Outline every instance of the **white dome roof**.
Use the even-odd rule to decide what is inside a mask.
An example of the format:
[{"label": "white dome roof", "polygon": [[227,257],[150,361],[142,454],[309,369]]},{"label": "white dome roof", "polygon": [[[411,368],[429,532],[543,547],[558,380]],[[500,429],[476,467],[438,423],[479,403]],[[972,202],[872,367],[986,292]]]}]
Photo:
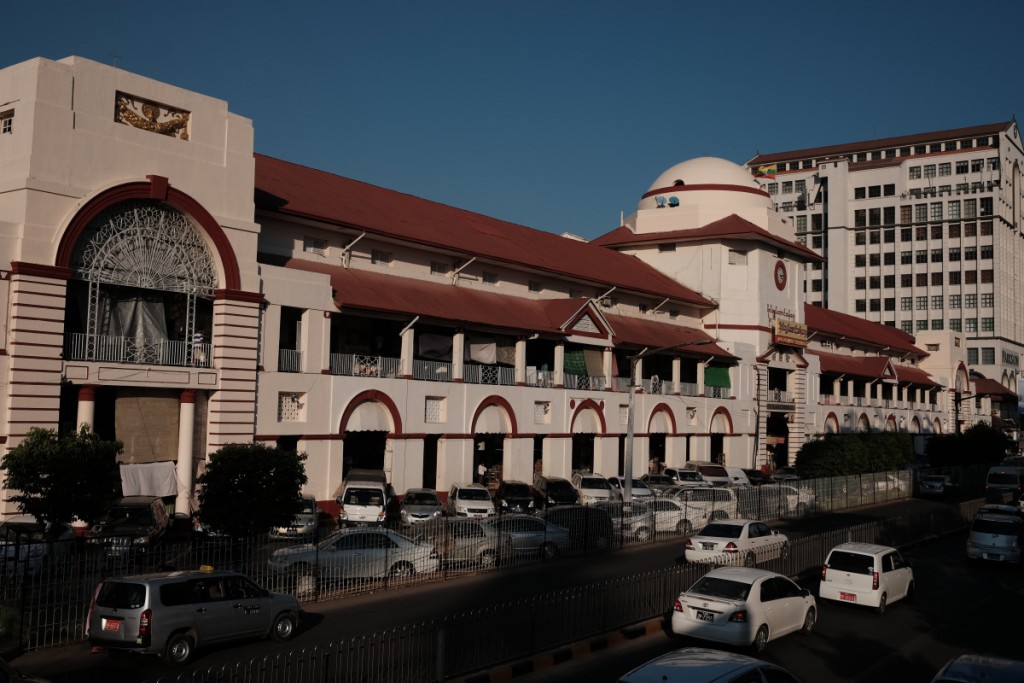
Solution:
[{"label": "white dome roof", "polygon": [[677,185],[679,181],[687,185],[705,185],[709,184],[724,185],[733,185],[759,189],[760,187],[746,168],[733,162],[724,159],[713,157],[700,157],[677,164],[665,171],[651,185],[648,191],[657,190],[663,190]]}]

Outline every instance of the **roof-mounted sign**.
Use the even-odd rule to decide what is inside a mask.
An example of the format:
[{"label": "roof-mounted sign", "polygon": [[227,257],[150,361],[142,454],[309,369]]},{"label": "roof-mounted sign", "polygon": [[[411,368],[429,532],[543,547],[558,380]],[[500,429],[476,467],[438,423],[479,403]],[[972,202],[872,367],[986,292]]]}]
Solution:
[{"label": "roof-mounted sign", "polygon": [[807,328],[805,324],[786,319],[776,318],[773,322],[773,342],[778,345],[790,346],[803,348],[807,346],[808,339]]}]

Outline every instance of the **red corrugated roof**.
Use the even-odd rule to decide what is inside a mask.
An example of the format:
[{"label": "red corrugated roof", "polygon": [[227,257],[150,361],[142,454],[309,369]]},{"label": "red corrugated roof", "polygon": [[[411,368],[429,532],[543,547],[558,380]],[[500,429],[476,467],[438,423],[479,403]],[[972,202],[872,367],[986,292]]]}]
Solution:
[{"label": "red corrugated roof", "polygon": [[[714,339],[704,331],[656,321],[611,314],[605,316],[613,330],[615,343],[655,348],[677,345],[671,352],[690,353],[697,355],[710,356],[725,360],[738,360],[738,358],[715,344]],[[688,344],[699,340],[699,344]]]},{"label": "red corrugated roof", "polygon": [[255,158],[256,203],[258,208],[369,232],[377,235],[553,274],[560,278],[577,278],[597,284],[663,297],[705,308],[714,308],[714,303],[635,258],[588,243],[529,228],[295,164],[257,154]]},{"label": "red corrugated roof", "polygon": [[637,244],[664,243],[670,242],[674,243],[728,239],[749,240],[772,245],[804,259],[809,262],[820,262],[825,260],[820,255],[800,244],[784,239],[737,215],[733,214],[698,228],[665,232],[635,234],[624,226],[595,239],[593,244],[609,247],[616,247]]},{"label": "red corrugated roof", "polygon": [[1011,390],[1007,388],[995,380],[986,378],[975,378],[971,380],[974,384],[975,394],[981,396],[999,396],[1012,399],[1017,400],[1017,395]]},{"label": "red corrugated roof", "polygon": [[997,134],[1007,129],[1014,122],[1010,121],[955,129],[901,136],[789,151],[757,155],[747,163],[748,166],[757,165],[794,159],[819,158],[881,149],[915,145],[932,141],[955,139]]},{"label": "red corrugated roof", "polygon": [[919,368],[903,366],[894,364],[893,367],[896,373],[898,381],[908,383],[919,385],[937,387],[943,386],[931,379],[927,372]]},{"label": "red corrugated roof", "polygon": [[804,304],[804,320],[809,332],[817,332],[819,336],[828,336],[856,341],[860,343],[882,348],[891,348],[923,357],[929,355],[914,345],[914,337],[894,327],[862,319],[856,316],[829,310],[812,304]]},{"label": "red corrugated roof", "polygon": [[807,354],[817,356],[820,360],[821,373],[842,374],[874,379],[887,378],[893,378],[889,358],[878,356],[849,356],[821,351],[808,349]]}]

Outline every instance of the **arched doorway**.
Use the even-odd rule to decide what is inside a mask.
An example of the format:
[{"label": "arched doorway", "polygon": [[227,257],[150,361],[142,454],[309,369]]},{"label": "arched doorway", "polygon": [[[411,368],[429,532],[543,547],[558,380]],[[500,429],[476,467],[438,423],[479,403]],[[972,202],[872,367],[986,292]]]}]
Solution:
[{"label": "arched doorway", "polygon": [[727,411],[723,408],[719,408],[712,417],[709,432],[709,439],[710,451],[709,458],[712,463],[724,464],[725,460],[725,435],[731,433],[731,420]]},{"label": "arched doorway", "polygon": [[769,414],[766,423],[766,448],[774,468],[789,466],[788,440],[789,428],[785,413],[774,412]]},{"label": "arched doorway", "polygon": [[600,414],[594,406],[581,406],[573,418],[572,431],[572,449],[571,472],[594,472],[595,441],[596,435],[603,432],[603,425]]},{"label": "arched doorway", "polygon": [[474,435],[473,458],[473,476],[479,483],[495,488],[504,477],[503,466],[505,451],[505,437],[511,430],[509,409],[506,404],[493,399],[484,404],[475,417],[473,425]]},{"label": "arched doorway", "polygon": [[347,416],[343,425],[344,435],[344,449],[342,479],[346,479],[351,469],[366,469],[385,470],[388,435],[394,430],[391,412],[385,404],[374,400],[366,400],[355,406]]}]

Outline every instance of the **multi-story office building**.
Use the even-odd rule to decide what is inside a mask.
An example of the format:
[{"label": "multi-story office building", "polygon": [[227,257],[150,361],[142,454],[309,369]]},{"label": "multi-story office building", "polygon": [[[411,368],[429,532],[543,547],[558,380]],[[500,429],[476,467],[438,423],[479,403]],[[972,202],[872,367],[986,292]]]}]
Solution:
[{"label": "multi-story office building", "polygon": [[[419,485],[439,488],[474,478],[482,464],[489,476],[530,480],[536,472],[565,476],[576,470],[641,474],[651,459],[675,466],[696,458],[747,467],[789,461],[807,437],[832,431],[888,429],[926,435],[952,430],[955,417],[945,388],[969,385],[954,337],[920,348],[909,333],[802,303],[804,266],[822,261],[775,212],[771,197],[742,166],[718,159],[691,159],[658,176],[626,224],[591,244],[543,232],[253,153],[253,123],[230,112],[225,102],[73,56],[61,61],[32,60],[0,71],[0,159],[0,324],[0,438],[8,451],[35,425],[66,431],[83,424],[125,444],[123,463],[139,473],[124,483],[188,506],[194,476],[207,455],[226,443],[257,440],[307,452],[308,493],[330,502],[349,467],[383,468],[398,491]],[[12,510],[0,489],[0,515]]]},{"label": "multi-story office building", "polygon": [[805,301],[846,312],[912,333],[947,330],[965,337],[969,370],[1016,391],[1021,353],[1024,348],[1024,183],[1021,178],[1024,153],[1016,121],[754,156],[747,164],[795,231],[796,239],[825,258],[808,266]]}]

